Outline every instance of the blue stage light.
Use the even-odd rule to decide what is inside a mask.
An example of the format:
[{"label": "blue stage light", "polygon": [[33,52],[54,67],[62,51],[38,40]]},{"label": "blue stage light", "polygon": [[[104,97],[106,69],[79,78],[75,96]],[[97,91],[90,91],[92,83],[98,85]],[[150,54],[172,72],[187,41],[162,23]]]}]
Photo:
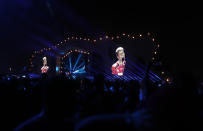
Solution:
[{"label": "blue stage light", "polygon": [[75,70],[75,68],[77,65],[82,55],[83,54],[79,54],[79,55],[74,65],[73,70]]},{"label": "blue stage light", "polygon": [[59,70],[59,67],[56,66],[56,72],[60,71]]},{"label": "blue stage light", "polygon": [[66,53],[64,52],[60,52],[61,55],[64,55]]},{"label": "blue stage light", "polygon": [[82,74],[86,73],[85,68],[86,70],[85,63],[85,62],[82,58],[83,55],[82,54],[78,54],[77,59],[76,57],[76,61],[73,60],[71,55],[69,55],[68,59],[67,68],[67,72],[71,72],[70,73],[74,79],[80,74]]},{"label": "blue stage light", "polygon": [[69,55],[69,69],[70,73],[72,70],[72,66],[71,59],[71,55]]},{"label": "blue stage light", "polygon": [[140,88],[139,93],[139,100],[142,101],[143,101],[144,97],[143,93],[143,89]]},{"label": "blue stage light", "polygon": [[112,86],[108,89],[112,92],[114,92],[114,87]]}]

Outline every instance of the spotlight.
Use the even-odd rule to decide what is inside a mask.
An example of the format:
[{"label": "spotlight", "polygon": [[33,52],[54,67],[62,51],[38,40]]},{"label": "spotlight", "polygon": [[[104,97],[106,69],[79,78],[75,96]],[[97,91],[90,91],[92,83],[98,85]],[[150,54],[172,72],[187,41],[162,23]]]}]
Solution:
[{"label": "spotlight", "polygon": [[26,78],[26,76],[24,75],[21,77]]}]

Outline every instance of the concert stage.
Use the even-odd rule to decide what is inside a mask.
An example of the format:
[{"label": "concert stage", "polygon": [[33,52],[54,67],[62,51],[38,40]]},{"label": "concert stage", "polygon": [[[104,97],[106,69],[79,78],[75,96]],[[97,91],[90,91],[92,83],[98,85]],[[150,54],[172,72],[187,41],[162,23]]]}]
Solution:
[{"label": "concert stage", "polygon": [[[127,81],[133,80],[142,81],[147,74],[152,83],[160,83],[167,82],[168,79],[173,80],[169,73],[163,70],[155,70],[156,66],[161,66],[159,59],[159,48],[160,46],[151,33],[135,34],[131,34],[121,33],[123,34],[111,35],[102,35],[94,37],[80,36],[67,35],[63,40],[53,44],[46,48],[39,50],[33,51],[33,52],[29,60],[29,73],[40,74],[40,69],[42,65],[42,59],[45,55],[47,57],[49,69],[48,74],[57,75],[63,73],[72,78],[83,78],[88,76],[88,78],[93,78],[93,76],[99,74],[103,74],[107,80],[113,81],[119,79]],[[115,49],[122,46],[125,52],[125,60],[126,62],[125,69],[122,76],[112,74],[112,66],[117,60]]]}]

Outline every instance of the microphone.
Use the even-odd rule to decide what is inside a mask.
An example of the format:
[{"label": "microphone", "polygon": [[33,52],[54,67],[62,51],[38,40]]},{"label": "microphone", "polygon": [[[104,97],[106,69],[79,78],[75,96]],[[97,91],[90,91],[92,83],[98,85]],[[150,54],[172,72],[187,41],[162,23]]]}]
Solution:
[{"label": "microphone", "polygon": [[122,63],[126,64],[124,63],[126,63],[125,58],[124,56],[122,59]]}]

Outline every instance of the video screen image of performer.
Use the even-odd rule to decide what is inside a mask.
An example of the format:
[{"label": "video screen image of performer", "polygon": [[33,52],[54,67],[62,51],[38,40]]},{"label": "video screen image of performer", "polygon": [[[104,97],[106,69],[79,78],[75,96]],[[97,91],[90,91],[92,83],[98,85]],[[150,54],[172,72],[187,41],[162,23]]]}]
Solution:
[{"label": "video screen image of performer", "polygon": [[49,68],[47,65],[47,58],[45,57],[43,57],[43,65],[41,69],[41,70],[42,75],[43,73],[47,73],[47,72]]},{"label": "video screen image of performer", "polygon": [[125,59],[125,53],[123,47],[118,47],[116,50],[116,55],[118,59],[118,61],[112,65],[112,74],[120,76],[123,76],[124,71],[126,62]]}]

